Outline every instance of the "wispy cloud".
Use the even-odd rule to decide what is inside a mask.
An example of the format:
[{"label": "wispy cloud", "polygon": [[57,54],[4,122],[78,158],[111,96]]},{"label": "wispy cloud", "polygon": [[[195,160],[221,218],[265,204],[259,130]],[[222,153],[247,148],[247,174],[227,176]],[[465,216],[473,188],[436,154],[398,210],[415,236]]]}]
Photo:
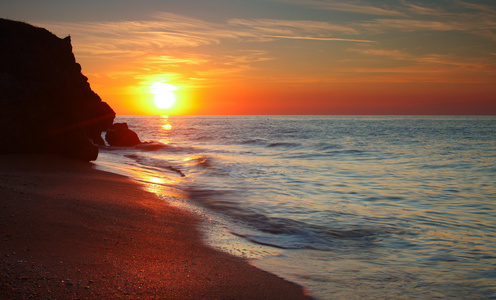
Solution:
[{"label": "wispy cloud", "polygon": [[358,31],[348,26],[321,21],[301,20],[291,20],[269,19],[230,19],[227,24],[232,25],[239,30],[246,30],[249,32],[253,33],[253,30],[260,33],[273,34],[294,34],[296,33],[320,34],[343,33],[348,34],[358,34]]},{"label": "wispy cloud", "polygon": [[477,10],[488,13],[492,13],[494,14],[496,13],[496,9],[492,6],[480,4],[465,2],[467,1],[456,0],[455,2],[459,5],[470,9]]},{"label": "wispy cloud", "polygon": [[496,70],[496,61],[485,58],[477,57],[461,57],[450,54],[442,54],[444,55],[436,54],[425,55],[427,56],[418,57],[417,61],[424,63],[442,65],[455,67],[460,68],[483,71],[484,70]]},{"label": "wispy cloud", "polygon": [[359,49],[361,48],[350,48],[349,51],[369,56],[379,56],[394,60],[398,60],[409,61],[415,63],[425,63],[452,66],[463,67],[475,69],[496,69],[496,61],[491,59],[490,57],[462,56],[448,53],[444,54],[437,54],[415,55],[404,51],[367,48]]},{"label": "wispy cloud", "polygon": [[290,39],[305,40],[309,40],[330,41],[339,41],[350,42],[369,43],[373,43],[376,42],[371,40],[353,39],[340,38],[324,37],[310,37],[290,36],[284,36],[268,35],[264,35],[264,37],[282,39]]},{"label": "wispy cloud", "polygon": [[[353,70],[356,74],[367,74],[370,80],[376,80],[394,82],[491,82],[496,68],[496,60],[486,57],[478,57],[462,56],[451,54],[437,54],[415,55],[403,51],[395,50],[371,49],[363,49],[353,48],[348,50],[364,56],[363,58],[356,57],[357,60],[370,63],[354,68],[348,68]],[[379,57],[384,66],[378,67],[372,63],[371,57]],[[356,77],[366,81],[366,77],[360,76]],[[390,61],[399,61],[402,63],[390,63]],[[346,68],[342,68],[341,72],[346,73]]]},{"label": "wispy cloud", "polygon": [[400,1],[400,2],[403,7],[398,9],[404,10],[405,14],[412,15],[425,15],[438,16],[443,14],[446,13],[442,8],[438,7],[430,7],[417,3],[413,3],[410,1],[404,0]]},{"label": "wispy cloud", "polygon": [[[267,50],[261,50],[264,46],[252,46],[243,50],[210,50],[202,46],[248,42],[263,43],[277,39],[312,40],[335,42],[371,43],[371,40],[349,37],[360,35],[357,30],[348,26],[319,21],[303,20],[259,19],[231,19],[224,22],[210,22],[181,15],[161,12],[155,14],[149,20],[135,21],[63,23],[39,24],[61,36],[69,34],[73,37],[76,55],[79,59],[104,62],[108,67],[113,61],[113,68],[120,69],[111,76],[117,78],[123,76],[136,77],[143,73],[151,74],[173,73],[186,78],[195,78],[208,77],[212,82],[217,77],[227,74],[233,76],[251,69],[254,64],[272,59],[273,55]],[[97,66],[87,75],[103,76]],[[125,66],[120,62],[126,61]]]},{"label": "wispy cloud", "polygon": [[143,61],[144,64],[162,64],[170,66],[191,65],[200,65],[208,62],[208,60],[192,56],[184,57],[173,56],[167,55],[159,55],[157,56],[152,56],[146,57]]},{"label": "wispy cloud", "polygon": [[153,19],[142,21],[100,22],[64,23],[41,24],[58,34],[70,34],[76,38],[84,39],[86,44],[99,45],[101,48],[109,50],[114,49],[125,50],[166,48],[185,47],[194,47],[216,43],[218,43],[221,38],[234,37],[233,33],[221,29],[219,25],[206,22],[201,20],[184,17],[178,15],[161,13],[156,15]]},{"label": "wispy cloud", "polygon": [[341,25],[355,31],[355,34],[363,34],[365,30],[373,30],[377,32],[386,32],[391,30],[412,31],[426,30],[445,31],[453,30],[469,32],[480,35],[492,38],[496,35],[496,10],[495,6],[486,5],[471,3],[460,0],[454,0],[447,4],[441,6],[433,2],[410,1],[404,0],[393,2],[387,5],[383,2],[376,1],[358,0],[349,1],[339,0],[278,0],[287,3],[292,3],[313,8],[354,13],[358,13],[369,16],[378,16],[378,18],[371,20],[361,21],[359,17],[352,18],[347,22],[342,22]]},{"label": "wispy cloud", "polygon": [[277,38],[313,39],[333,41],[346,41],[369,42],[358,39],[352,39],[338,35],[355,35],[360,34],[357,30],[348,26],[326,22],[302,20],[254,19],[231,19],[224,23],[216,23],[169,13],[156,13],[150,20],[138,21],[106,22],[61,23],[39,24],[60,35],[72,35],[75,43],[79,43],[78,51],[90,55],[111,55],[115,57],[138,55],[144,51],[148,53],[165,49],[180,48],[190,48],[221,43],[225,41],[241,42],[246,41],[264,42],[270,40],[268,37]]},{"label": "wispy cloud", "polygon": [[[356,22],[347,25],[363,33],[367,31],[378,33],[388,33],[392,31],[402,31],[406,32],[425,31],[456,31],[469,33],[475,35],[482,36],[496,41],[496,11],[481,5],[471,5],[461,1],[457,1],[458,5],[447,8],[432,7],[422,6],[405,1],[402,1],[403,5],[403,9],[409,16],[398,18],[380,18],[369,21]],[[459,11],[464,7],[471,7],[474,11]]]},{"label": "wispy cloud", "polygon": [[[136,21],[64,23],[38,24],[61,36],[71,34],[77,59],[82,60],[100,61],[105,67],[100,70],[97,65],[88,75],[112,77],[113,78],[133,77],[139,80],[143,73],[152,78],[155,74],[167,74],[175,78],[199,77],[199,74],[234,73],[246,68],[247,64],[268,59],[267,52],[230,51],[228,55],[216,56],[207,50],[198,51],[197,47],[219,44],[226,41],[261,40],[254,30],[241,30],[225,23],[215,23],[180,15],[168,13],[156,13],[150,20]],[[108,76],[100,74],[112,64],[111,69],[119,69],[112,76]]]},{"label": "wispy cloud", "polygon": [[377,56],[386,57],[390,59],[399,60],[410,60],[414,57],[412,55],[399,50],[395,50],[375,49],[369,49],[371,48],[363,49],[351,48],[347,51],[354,52],[365,55]]},{"label": "wispy cloud", "polygon": [[279,0],[282,2],[293,3],[315,8],[318,9],[332,10],[336,11],[347,12],[366,15],[396,16],[400,16],[404,15],[404,13],[388,7],[382,4],[378,4],[377,2],[370,2],[353,0],[349,1],[327,0]]},{"label": "wispy cloud", "polygon": [[[390,39],[392,33],[402,32],[433,31],[439,32],[458,31],[487,38],[489,42],[496,41],[496,13],[487,7],[458,0],[452,0],[453,6],[437,6],[432,2],[393,1],[387,6],[384,2],[357,0],[353,1],[321,0],[275,0],[309,7],[313,10],[322,9],[353,13],[352,17],[343,21],[323,20],[250,18],[246,19],[235,18],[215,22],[164,12],[154,13],[150,18],[139,21],[59,23],[38,24],[61,36],[72,34],[76,57],[112,65],[114,72],[108,78],[135,78],[139,81],[145,78],[164,77],[209,84],[221,82],[228,75],[233,78],[256,74],[253,70],[262,65],[274,68],[287,68],[293,72],[286,72],[288,76],[308,72],[314,82],[326,77],[332,60],[334,74],[343,81],[353,77],[353,73],[367,74],[371,78],[397,75],[405,80],[422,78],[421,74],[411,76],[407,74],[438,68],[429,74],[442,74],[448,76],[450,72],[465,72],[471,75],[473,70],[488,72],[484,65],[491,65],[491,60],[474,61],[469,54],[465,57],[435,56],[443,52],[442,45],[429,55],[429,43],[418,40],[423,45],[422,54],[408,53],[408,46]],[[307,63],[297,65],[281,61],[295,49],[289,49],[281,55],[281,44],[276,44],[279,39],[293,40],[299,49],[315,47],[314,41],[319,41],[319,57],[309,57]],[[104,71],[94,64],[93,75],[105,77]],[[457,58],[469,65],[455,65]],[[389,67],[398,62],[401,68]],[[353,45],[349,52],[344,45]],[[409,34],[411,41],[416,38],[414,34]],[[381,63],[389,63],[382,68],[378,67]],[[270,60],[275,61],[264,64],[260,63]],[[366,56],[375,58],[367,61]]]},{"label": "wispy cloud", "polygon": [[239,30],[243,30],[247,33],[255,37],[259,37],[271,39],[288,39],[309,40],[332,41],[365,42],[374,42],[369,40],[341,37],[336,37],[336,35],[340,36],[357,35],[360,33],[355,29],[348,26],[319,21],[299,20],[258,19],[233,19],[228,21],[228,23]]},{"label": "wispy cloud", "polygon": [[378,32],[386,32],[391,30],[408,31],[433,30],[436,31],[443,31],[465,29],[467,29],[459,26],[462,25],[455,22],[437,21],[422,20],[410,19],[378,19],[368,22],[363,22],[357,25],[370,30],[374,30]]}]

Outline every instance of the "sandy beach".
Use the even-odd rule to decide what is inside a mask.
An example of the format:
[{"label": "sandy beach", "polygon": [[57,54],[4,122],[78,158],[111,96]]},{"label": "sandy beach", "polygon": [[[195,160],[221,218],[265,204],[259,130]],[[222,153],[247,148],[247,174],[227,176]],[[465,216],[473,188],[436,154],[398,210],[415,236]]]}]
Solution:
[{"label": "sandy beach", "polygon": [[127,178],[93,169],[91,163],[85,163],[58,157],[37,155],[25,156],[0,156],[0,299],[200,299],[299,299],[308,298],[301,287],[254,267],[243,259],[220,252],[203,244],[197,226],[199,221],[197,217],[169,205]]}]

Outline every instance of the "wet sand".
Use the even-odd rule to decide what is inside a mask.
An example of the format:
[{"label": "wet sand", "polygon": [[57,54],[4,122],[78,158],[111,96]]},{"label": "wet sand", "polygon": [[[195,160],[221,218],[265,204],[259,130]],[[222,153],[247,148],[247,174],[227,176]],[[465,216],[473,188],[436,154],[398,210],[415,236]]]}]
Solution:
[{"label": "wet sand", "polygon": [[243,259],[217,251],[203,244],[197,227],[199,220],[196,216],[169,205],[144,189],[138,184],[124,177],[93,169],[91,164],[50,156],[10,156],[0,156],[0,299],[202,299],[299,299],[308,298],[301,287],[254,267]]}]

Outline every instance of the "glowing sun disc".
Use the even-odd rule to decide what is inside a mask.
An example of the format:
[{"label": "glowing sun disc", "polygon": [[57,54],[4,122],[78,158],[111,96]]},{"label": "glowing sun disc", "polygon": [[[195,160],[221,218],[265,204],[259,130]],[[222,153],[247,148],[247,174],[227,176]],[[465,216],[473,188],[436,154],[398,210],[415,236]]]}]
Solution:
[{"label": "glowing sun disc", "polygon": [[176,97],[173,92],[177,90],[177,87],[167,83],[157,82],[151,85],[151,91],[154,96],[153,100],[157,108],[161,109],[165,109],[170,108],[174,105],[176,101]]}]

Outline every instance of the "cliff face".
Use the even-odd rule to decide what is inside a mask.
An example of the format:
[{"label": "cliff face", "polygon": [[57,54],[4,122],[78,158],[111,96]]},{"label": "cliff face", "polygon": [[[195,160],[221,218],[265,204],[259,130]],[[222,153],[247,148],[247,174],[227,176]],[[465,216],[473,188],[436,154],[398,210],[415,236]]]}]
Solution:
[{"label": "cliff face", "polygon": [[0,153],[44,153],[57,154],[88,161],[97,159],[98,149],[93,143],[103,143],[100,133],[112,125],[116,113],[91,90],[88,80],[81,72],[81,66],[77,63],[73,54],[70,37],[61,39],[44,29],[35,27],[25,23],[0,19]]}]

